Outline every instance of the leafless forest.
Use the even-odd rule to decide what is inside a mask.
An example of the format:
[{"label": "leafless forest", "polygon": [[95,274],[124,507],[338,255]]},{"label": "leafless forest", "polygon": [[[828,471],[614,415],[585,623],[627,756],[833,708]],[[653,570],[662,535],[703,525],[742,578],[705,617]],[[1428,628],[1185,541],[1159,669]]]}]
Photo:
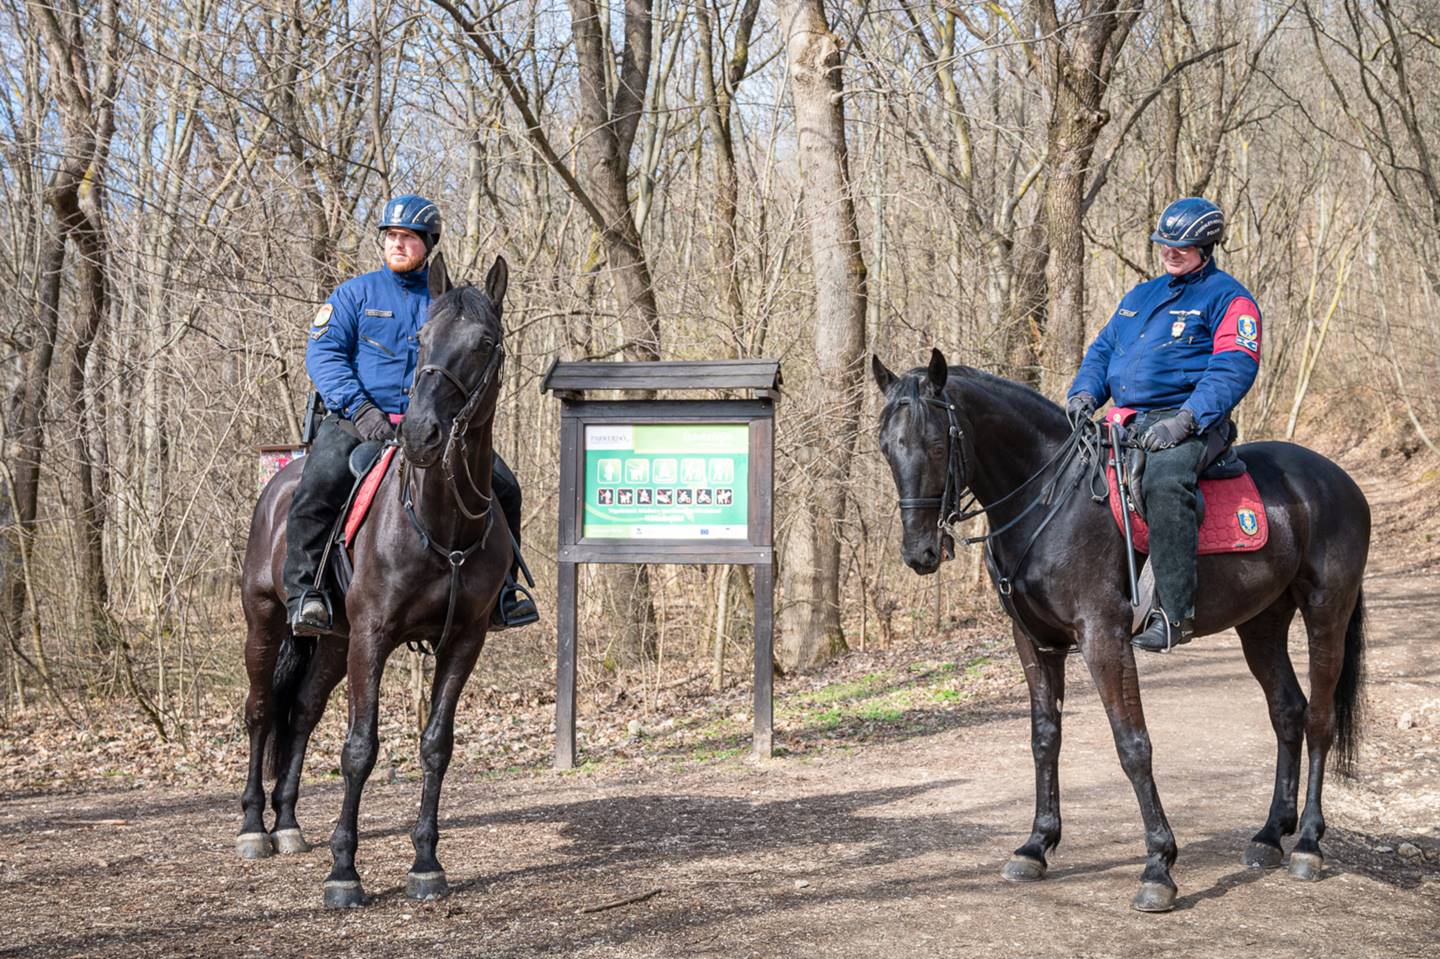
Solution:
[{"label": "leafless forest", "polygon": [[[505,382],[496,441],[526,486],[525,534],[544,609],[554,532],[558,404],[537,389],[552,359],[778,357],[785,381],[778,436],[779,661],[787,672],[966,617],[994,615],[976,554],[924,581],[899,565],[893,487],[873,441],[877,394],[862,365],[872,350],[899,368],[923,362],[932,343],[951,358],[1062,394],[1087,343],[1123,291],[1159,269],[1146,239],[1159,209],[1178,195],[1205,194],[1232,218],[1219,262],[1256,292],[1266,329],[1261,377],[1237,415],[1244,436],[1324,444],[1379,430],[1405,455],[1434,455],[1440,422],[1440,12],[1432,0],[1230,0],[1196,5],[1175,0],[357,0],[353,2],[4,0],[0,17],[0,276],[4,304],[0,580],[3,711],[44,709],[95,722],[113,702],[138,705],[161,736],[175,736],[208,710],[234,710],[242,677],[238,568],[257,487],[255,446],[298,438],[307,323],[337,281],[379,265],[372,223],[387,194],[418,191],[441,202],[451,271],[477,279],[496,253],[511,261]],[[587,570],[581,610],[583,668],[745,683],[749,638],[748,576],[736,568]],[[554,656],[552,619],[493,643],[508,668],[547,671]]]}]

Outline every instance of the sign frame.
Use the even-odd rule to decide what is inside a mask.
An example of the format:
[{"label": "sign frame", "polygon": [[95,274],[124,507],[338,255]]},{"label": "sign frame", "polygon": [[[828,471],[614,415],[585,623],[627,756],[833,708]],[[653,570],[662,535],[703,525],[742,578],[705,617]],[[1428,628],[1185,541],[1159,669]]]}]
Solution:
[{"label": "sign frame", "polygon": [[[541,383],[541,392],[553,392],[561,400],[557,553],[557,660],[555,769],[572,769],[576,761],[575,729],[578,569],[581,564],[724,564],[753,566],[754,595],[754,702],[753,755],[769,758],[773,751],[774,460],[775,410],[780,381],[778,360],[751,361],[591,362],[553,363]],[[681,425],[686,424],[745,425],[748,431],[747,530],[746,538],[585,538],[583,528],[586,471],[585,428],[591,425]],[[584,399],[588,389],[620,390],[750,389],[750,399]]]}]

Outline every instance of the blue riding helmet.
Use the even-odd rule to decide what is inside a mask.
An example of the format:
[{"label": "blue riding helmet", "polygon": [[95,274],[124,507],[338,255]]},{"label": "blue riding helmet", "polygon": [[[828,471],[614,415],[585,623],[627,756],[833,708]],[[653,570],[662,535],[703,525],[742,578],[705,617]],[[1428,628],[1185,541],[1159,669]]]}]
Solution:
[{"label": "blue riding helmet", "polygon": [[1225,215],[1217,205],[1201,197],[1185,197],[1172,202],[1161,214],[1155,230],[1150,238],[1153,242],[1175,248],[1188,247],[1209,248],[1221,240],[1225,227]]},{"label": "blue riding helmet", "polygon": [[413,194],[396,196],[385,204],[378,227],[381,232],[390,228],[400,228],[416,233],[425,241],[427,254],[432,250],[441,233],[441,217],[437,205],[425,197]]}]

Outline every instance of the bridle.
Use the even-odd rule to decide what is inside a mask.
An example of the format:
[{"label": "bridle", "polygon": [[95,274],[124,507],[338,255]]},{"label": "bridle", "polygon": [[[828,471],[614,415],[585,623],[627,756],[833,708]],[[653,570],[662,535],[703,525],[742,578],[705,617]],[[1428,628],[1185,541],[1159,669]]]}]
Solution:
[{"label": "bridle", "polygon": [[[423,376],[439,373],[467,399],[452,421],[441,461],[451,484],[459,511],[468,519],[479,519],[486,515],[493,501],[493,495],[482,491],[470,471],[466,436],[470,429],[471,421],[476,413],[504,358],[503,346],[498,343],[481,375],[480,380],[473,389],[467,389],[463,382],[446,367],[428,363],[416,370],[415,379],[417,385]],[[477,495],[483,502],[479,512],[472,512],[465,506],[455,465],[457,461],[464,470],[466,482],[471,492]]]},{"label": "bridle", "polygon": [[[451,628],[459,587],[460,569],[471,556],[485,546],[494,524],[494,494],[482,491],[469,470],[467,437],[472,421],[493,384],[504,357],[503,346],[498,342],[476,385],[470,389],[451,371],[441,365],[427,364],[416,370],[415,382],[429,374],[440,374],[465,397],[465,401],[453,419],[441,459],[459,510],[468,519],[485,519],[484,529],[476,540],[464,550],[447,549],[437,543],[415,513],[414,504],[413,474],[406,473],[400,485],[402,508],[419,536],[422,546],[440,555],[449,563],[451,573],[446,617],[440,638],[434,644],[435,654],[441,649]],[[464,505],[458,474],[453,466],[457,459],[463,468],[471,492],[477,494],[484,503],[478,512],[472,512]],[[426,653],[423,641],[406,642],[413,651]]]},{"label": "bridle", "polygon": [[[1075,458],[1098,465],[1101,461],[1098,451],[1100,442],[1099,424],[1082,419],[1070,436],[1040,468],[1008,493],[988,505],[982,505],[969,485],[966,458],[964,453],[965,435],[955,403],[942,392],[939,398],[923,397],[924,405],[944,410],[947,418],[945,486],[940,496],[902,497],[899,501],[900,510],[938,509],[937,530],[962,545],[985,544],[993,560],[992,542],[1015,526],[1040,505],[1051,502],[1058,484]],[[1053,475],[1032,500],[1007,522],[982,536],[960,537],[954,527],[982,515],[1009,501],[1053,468]],[[1062,508],[1088,471],[1081,470],[1043,518],[1017,557],[1009,574],[1002,574],[996,564],[997,586],[1002,596],[1009,596],[1014,580],[1034,544]],[[1097,496],[1092,482],[1092,499],[1103,499],[1107,493]],[[962,500],[962,490],[968,499]]]}]

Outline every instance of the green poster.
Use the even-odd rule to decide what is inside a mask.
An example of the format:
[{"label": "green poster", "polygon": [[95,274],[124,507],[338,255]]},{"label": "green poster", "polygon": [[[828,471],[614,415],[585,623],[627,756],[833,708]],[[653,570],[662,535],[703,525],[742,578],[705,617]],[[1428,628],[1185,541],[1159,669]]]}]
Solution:
[{"label": "green poster", "polygon": [[749,427],[742,424],[590,425],[585,427],[585,460],[583,538],[745,539],[748,534],[748,467]]}]

